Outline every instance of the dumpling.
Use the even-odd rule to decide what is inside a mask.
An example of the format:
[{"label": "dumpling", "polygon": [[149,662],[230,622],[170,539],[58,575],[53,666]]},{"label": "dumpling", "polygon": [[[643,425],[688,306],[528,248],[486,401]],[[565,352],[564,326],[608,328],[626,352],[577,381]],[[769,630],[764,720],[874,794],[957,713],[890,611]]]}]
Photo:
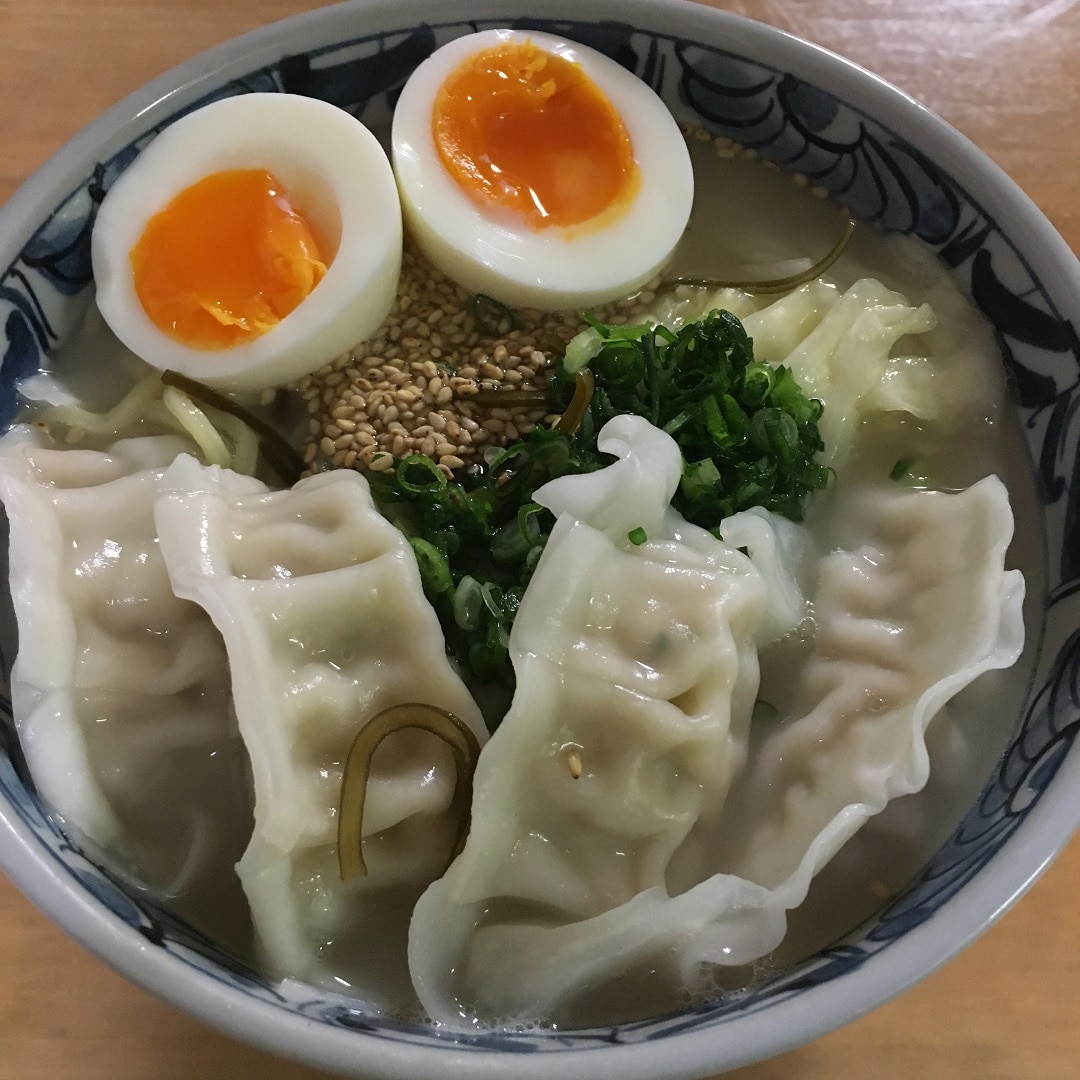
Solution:
[{"label": "dumpling", "polygon": [[175,597],[158,547],[153,515],[155,496],[166,464],[187,445],[170,436],[121,440],[106,452],[54,447],[40,431],[20,424],[0,438],[0,492],[10,524],[11,583],[20,643],[12,674],[13,707],[21,745],[36,786],[70,838],[155,897],[167,900],[204,932],[236,946],[246,920],[243,897],[233,868],[252,828],[245,753],[230,716],[227,660],[221,637],[200,607]]},{"label": "dumpling", "polygon": [[[667,506],[680,477],[681,456],[672,439],[636,416],[620,416],[603,428],[598,446],[620,460],[598,473],[553,481],[536,492],[536,499],[557,513],[557,521],[515,621],[509,642],[518,684],[510,711],[482,754],[476,776],[471,832],[463,853],[418,903],[410,935],[410,966],[422,1002],[434,1019],[450,1024],[475,1011],[485,1020],[509,1022],[549,1015],[571,996],[608,983],[656,942],[638,929],[638,910],[664,896],[668,864],[700,817],[720,811],[730,782],[740,768],[758,680],[755,641],[766,606],[765,580],[745,554],[684,522]],[[627,536],[640,527],[649,538],[638,547]]]},{"label": "dumpling", "polygon": [[843,293],[816,280],[743,320],[748,334],[753,338],[756,358],[771,363],[782,363],[791,369],[808,397],[822,399],[826,406],[818,426],[826,448],[821,460],[835,466],[849,453],[855,438],[855,427],[862,416],[874,411],[910,411],[919,416],[931,412],[936,398],[929,363],[923,358],[894,357],[892,348],[906,335],[924,335],[936,326],[936,316],[928,304],[914,305],[873,278],[862,278]]},{"label": "dumpling", "polygon": [[[706,992],[720,967],[749,964],[783,940],[788,910],[801,903],[812,876],[871,814],[927,781],[924,728],[949,698],[981,672],[1014,663],[1022,645],[1022,578],[1002,569],[1013,523],[1004,489],[995,478],[958,495],[876,490],[855,516],[857,527],[816,565],[804,550],[816,631],[794,696],[778,718],[750,720],[758,688],[758,646],[769,609],[779,631],[806,611],[769,600],[768,566],[760,572],[737,551],[715,541],[711,556],[699,531],[666,514],[667,528],[634,550],[568,514],[560,516],[510,636],[519,683],[509,714],[480,757],[471,833],[463,853],[419,901],[410,934],[410,965],[422,1004],[438,1022],[454,1025],[573,1017],[601,1024],[676,1006],[687,992]],[[623,451],[640,462],[557,482],[581,487],[560,504],[614,514],[604,474],[647,469],[664,455],[661,433],[627,439]],[[631,520],[638,486],[610,494],[619,531]],[[792,538],[755,544],[761,562]]]},{"label": "dumpling", "polygon": [[[826,447],[822,460],[837,467],[851,454],[859,439],[860,423],[888,413],[908,414],[931,428],[956,431],[965,425],[996,415],[1002,390],[985,358],[995,350],[985,325],[959,291],[946,270],[910,247],[910,238],[893,238],[887,242],[888,257],[880,262],[881,278],[863,273],[844,290],[822,280],[813,281],[743,317],[744,327],[753,340],[756,359],[789,367],[809,397],[820,398],[826,405],[819,426]],[[888,286],[889,270],[905,282],[906,296]],[[865,449],[870,440],[861,441],[858,449]]]},{"label": "dumpling", "polygon": [[343,882],[338,871],[337,830],[343,766],[356,735],[372,717],[391,705],[419,701],[454,713],[483,741],[483,720],[470,695],[450,666],[436,615],[424,597],[415,557],[406,539],[375,510],[365,478],[347,469],[302,479],[292,490],[270,492],[257,480],[200,464],[184,455],[167,472],[156,518],[175,592],[203,605],[226,638],[238,723],[252,761],[255,801],[255,830],[238,868],[251,909],[262,963],[274,977],[291,977],[366,999],[372,1006],[398,1010],[416,1007],[404,964],[408,916],[423,889],[441,874],[449,861],[459,823],[449,809],[457,775],[449,749],[428,733],[401,730],[388,736],[374,755],[364,820],[364,852],[369,874]]},{"label": "dumpling", "polygon": [[654,308],[654,321],[673,326],[721,307],[737,315],[753,342],[755,359],[790,368],[808,397],[821,399],[826,406],[818,426],[825,446],[821,461],[838,468],[856,447],[861,422],[886,413],[905,413],[934,426],[954,429],[971,420],[995,415],[998,390],[988,372],[986,331],[945,271],[916,258],[905,244],[892,241],[888,247],[891,261],[908,271],[902,275],[918,294],[914,301],[865,272],[844,289],[823,279],[813,280],[770,302],[734,288],[677,290],[669,302]]},{"label": "dumpling", "polygon": [[755,756],[734,787],[723,814],[700,839],[722,872],[736,874],[769,889],[789,908],[801,902],[811,878],[867,818],[883,809],[888,800],[923,789],[930,771],[923,733],[956,693],[984,671],[1012,666],[1023,648],[1023,577],[1019,571],[1002,569],[1013,526],[1007,492],[997,477],[987,477],[961,493],[880,489],[858,491],[844,508],[851,535],[846,544],[820,559],[814,596],[816,634],[785,708],[755,749]]}]

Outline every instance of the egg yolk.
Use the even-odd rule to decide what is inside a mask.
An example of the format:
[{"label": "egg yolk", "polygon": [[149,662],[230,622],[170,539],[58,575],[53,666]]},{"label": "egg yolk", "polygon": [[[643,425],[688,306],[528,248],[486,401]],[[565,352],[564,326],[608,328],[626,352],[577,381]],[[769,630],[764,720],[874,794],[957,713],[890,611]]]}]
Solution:
[{"label": "egg yolk", "polygon": [[640,182],[630,137],[616,108],[579,65],[528,42],[501,45],[476,53],[454,70],[441,86],[433,106],[432,132],[441,161],[460,187],[479,205],[515,212],[535,231],[550,226],[574,226],[602,216],[605,222],[628,207]]},{"label": "egg yolk", "polygon": [[327,272],[311,228],[289,201],[287,193],[269,172],[259,169],[237,169],[211,174],[180,192],[165,208],[151,218],[130,256],[136,293],[147,315],[164,333],[192,348],[204,350],[228,349],[254,339],[280,322],[308,296]]}]

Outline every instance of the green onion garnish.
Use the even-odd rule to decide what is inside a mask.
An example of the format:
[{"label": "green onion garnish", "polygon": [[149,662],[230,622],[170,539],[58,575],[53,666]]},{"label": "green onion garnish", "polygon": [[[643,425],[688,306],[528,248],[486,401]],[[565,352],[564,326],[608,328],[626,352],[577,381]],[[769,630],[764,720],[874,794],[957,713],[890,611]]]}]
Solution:
[{"label": "green onion garnish", "polygon": [[[560,364],[548,373],[552,411],[563,410],[557,427],[538,426],[507,448],[488,448],[481,460],[448,480],[431,459],[408,458],[394,469],[367,473],[372,492],[382,511],[412,539],[426,593],[442,622],[448,649],[468,675],[513,687],[514,677],[507,646],[515,615],[554,524],[553,516],[533,501],[534,490],[552,478],[601,469],[612,460],[597,449],[596,434],[615,414],[634,413],[645,417],[675,438],[685,462],[673,505],[687,520],[715,533],[725,516],[757,505],[799,521],[808,495],[825,487],[833,473],[814,458],[823,447],[817,427],[823,405],[805,395],[790,371],[754,360],[751,342],[738,319],[727,311],[716,311],[675,331],[652,325],[608,327],[589,317],[588,341],[579,341],[590,367],[571,370]],[[647,542],[643,528],[626,534],[631,545]]]}]

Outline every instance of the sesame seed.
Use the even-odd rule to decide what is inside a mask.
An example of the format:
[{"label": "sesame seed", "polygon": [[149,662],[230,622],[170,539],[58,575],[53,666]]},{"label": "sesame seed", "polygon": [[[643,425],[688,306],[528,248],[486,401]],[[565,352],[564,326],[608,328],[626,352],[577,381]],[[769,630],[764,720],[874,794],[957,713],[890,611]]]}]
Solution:
[{"label": "sesame seed", "polygon": [[[310,415],[304,459],[309,466],[321,455],[346,468],[389,469],[395,457],[419,451],[432,457],[445,474],[475,458],[486,445],[502,446],[530,429],[545,415],[544,407],[486,409],[475,404],[481,378],[485,388],[544,389],[550,360],[562,346],[540,347],[538,341],[568,342],[583,326],[574,312],[550,313],[523,309],[517,313],[522,327],[496,340],[482,339],[471,320],[471,295],[433,267],[407,242],[395,306],[374,336],[293,385],[305,401]],[[608,322],[636,320],[644,310],[640,296],[596,309],[597,319]]]}]

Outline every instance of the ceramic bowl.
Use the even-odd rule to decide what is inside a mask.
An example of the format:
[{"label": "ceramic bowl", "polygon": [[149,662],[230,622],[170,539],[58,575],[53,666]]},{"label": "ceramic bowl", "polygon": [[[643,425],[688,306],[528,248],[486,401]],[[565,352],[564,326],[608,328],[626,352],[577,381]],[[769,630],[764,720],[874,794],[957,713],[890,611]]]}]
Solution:
[{"label": "ceramic bowl", "polygon": [[[339,1073],[428,1080],[549,1077],[634,1080],[705,1076],[790,1049],[863,1014],[923,977],[982,931],[1018,897],[1071,836],[1080,815],[1080,503],[1080,339],[1080,265],[1036,208],[982,153],[919,104],[855,65],[772,28],[704,7],[662,0],[553,0],[541,8],[518,0],[359,0],[271,25],[195,58],[125,99],[63,148],[0,210],[0,422],[11,422],[19,382],[68,339],[93,293],[88,243],[96,207],[111,183],[155,133],[186,112],[219,97],[256,91],[292,91],[324,98],[370,122],[385,121],[406,75],[437,46],[468,31],[505,25],[554,31],[611,55],[657,89],[678,118],[735,140],[822,186],[880,229],[915,234],[933,248],[994,327],[1027,451],[1035,573],[1029,579],[1027,660],[1008,694],[989,702],[1007,742],[972,763],[968,788],[928,850],[913,860],[904,887],[874,911],[839,926],[802,961],[768,975],[746,993],[639,1022],[590,1030],[447,1033],[370,1014],[360,1004],[297,984],[271,984],[147,900],[128,893],[66,840],[43,810],[20,755],[6,693],[0,707],[0,866],[63,929],[135,982],[240,1040]],[[2,626],[5,671],[14,659],[11,615]]]}]

